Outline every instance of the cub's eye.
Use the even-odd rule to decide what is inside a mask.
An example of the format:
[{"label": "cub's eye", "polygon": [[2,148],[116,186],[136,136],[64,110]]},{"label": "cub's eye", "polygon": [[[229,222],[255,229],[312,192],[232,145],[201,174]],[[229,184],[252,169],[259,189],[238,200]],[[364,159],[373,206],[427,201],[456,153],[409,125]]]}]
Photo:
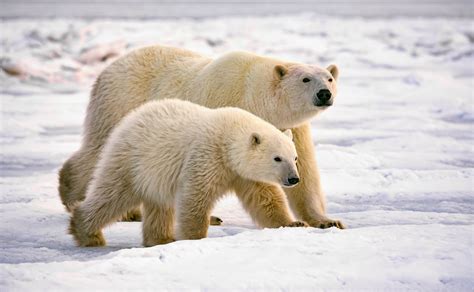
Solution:
[{"label": "cub's eye", "polygon": [[309,82],[312,80],[309,78],[304,78],[302,81],[305,83]]},{"label": "cub's eye", "polygon": [[331,78],[329,78],[328,81],[331,82],[334,80]]},{"label": "cub's eye", "polygon": [[277,157],[274,158],[274,161],[279,162],[283,161],[282,160],[281,158],[277,156]]},{"label": "cub's eye", "polygon": [[299,160],[298,159],[298,157],[295,157],[295,161]]}]

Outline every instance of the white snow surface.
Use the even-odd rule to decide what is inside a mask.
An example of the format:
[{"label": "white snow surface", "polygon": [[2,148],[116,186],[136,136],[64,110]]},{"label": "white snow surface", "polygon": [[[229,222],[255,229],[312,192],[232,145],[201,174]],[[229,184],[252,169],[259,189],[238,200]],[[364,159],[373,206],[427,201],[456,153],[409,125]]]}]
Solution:
[{"label": "white snow surface", "polygon": [[[225,289],[244,290],[313,291],[318,289],[433,290],[472,291],[474,285],[473,222],[474,128],[473,78],[474,74],[474,30],[472,20],[431,18],[359,19],[331,18],[313,14],[300,15],[135,21],[31,20],[3,20],[1,30],[1,98],[0,291],[57,290],[198,290],[221,291]],[[313,120],[313,137],[327,201],[328,216],[341,219],[348,226],[347,230],[303,228],[257,229],[232,194],[221,201],[212,213],[224,219],[224,225],[210,228],[208,239],[179,242],[148,248],[141,247],[140,222],[118,222],[104,230],[109,245],[104,248],[78,248],[66,232],[69,216],[61,204],[57,191],[57,172],[63,161],[79,148],[81,129],[91,85],[102,68],[130,49],[154,43],[183,47],[213,56],[232,50],[243,50],[326,66],[335,62],[340,68],[339,92],[334,106]]]}]

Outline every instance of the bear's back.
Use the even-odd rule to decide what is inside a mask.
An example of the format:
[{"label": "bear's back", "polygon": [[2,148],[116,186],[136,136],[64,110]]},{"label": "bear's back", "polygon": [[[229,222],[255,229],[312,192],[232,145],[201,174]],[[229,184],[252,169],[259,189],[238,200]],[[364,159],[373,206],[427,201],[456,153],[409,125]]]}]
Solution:
[{"label": "bear's back", "polygon": [[151,101],[138,108],[135,112],[131,114],[132,125],[135,129],[130,131],[130,135],[136,134],[137,139],[149,139],[152,144],[161,143],[165,140],[169,142],[174,142],[175,147],[199,134],[206,126],[208,119],[212,116],[213,112],[207,108],[190,102],[176,99],[168,99],[166,100]]},{"label": "bear's back", "polygon": [[106,145],[106,151],[110,154],[109,159],[115,157],[123,166],[124,171],[129,172],[137,192],[151,199],[169,200],[166,196],[172,195],[176,192],[177,183],[187,156],[192,149],[194,143],[199,142],[202,138],[206,122],[213,113],[210,109],[183,100],[162,100],[160,101],[151,101],[143,105],[125,117],[113,132]]}]

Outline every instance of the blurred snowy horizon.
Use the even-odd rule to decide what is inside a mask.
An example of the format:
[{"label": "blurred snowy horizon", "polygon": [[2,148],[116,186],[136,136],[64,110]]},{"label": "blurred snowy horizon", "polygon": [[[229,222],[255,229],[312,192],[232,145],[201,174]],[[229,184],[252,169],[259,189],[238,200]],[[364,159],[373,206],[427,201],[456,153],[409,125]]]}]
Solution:
[{"label": "blurred snowy horizon", "polygon": [[474,3],[469,0],[419,0],[415,1],[403,0],[396,1],[386,0],[360,0],[356,1],[340,0],[327,1],[323,0],[314,0],[310,1],[302,0],[245,0],[241,1],[225,0],[180,0],[176,1],[168,0],[154,1],[132,0],[90,0],[86,1],[62,0],[2,0],[2,8],[0,12],[0,18],[79,18],[98,19],[105,18],[118,19],[122,18],[141,19],[185,18],[209,18],[231,16],[262,16],[287,14],[297,14],[305,12],[313,13],[319,17],[363,17],[367,18],[408,17],[437,17],[472,18],[474,14]]}]

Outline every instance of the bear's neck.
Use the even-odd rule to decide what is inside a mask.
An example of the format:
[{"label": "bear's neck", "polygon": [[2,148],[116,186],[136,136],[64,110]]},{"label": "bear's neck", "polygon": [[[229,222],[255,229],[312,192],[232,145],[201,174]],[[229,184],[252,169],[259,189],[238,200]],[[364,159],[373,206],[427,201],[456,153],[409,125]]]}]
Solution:
[{"label": "bear's neck", "polygon": [[218,110],[215,121],[219,126],[219,132],[215,134],[216,140],[219,145],[220,153],[218,154],[219,158],[222,162],[222,166],[228,174],[228,176],[234,179],[239,176],[239,170],[243,162],[239,157],[240,153],[246,150],[245,146],[248,141],[250,141],[250,131],[248,128],[252,122],[248,118],[249,113],[242,113],[242,111],[234,108],[223,108]]}]

